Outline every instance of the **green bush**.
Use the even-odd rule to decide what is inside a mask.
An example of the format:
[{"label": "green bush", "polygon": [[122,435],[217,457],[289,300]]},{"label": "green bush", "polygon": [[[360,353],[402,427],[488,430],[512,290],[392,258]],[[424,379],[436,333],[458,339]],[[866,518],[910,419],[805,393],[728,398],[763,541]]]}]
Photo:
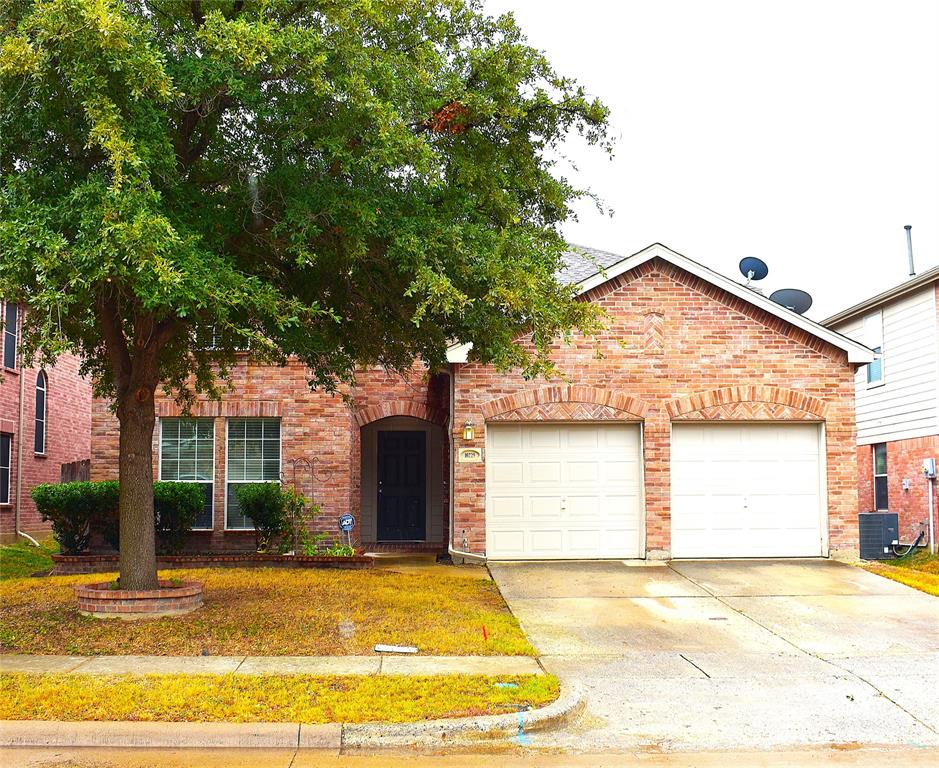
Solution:
[{"label": "green bush", "polygon": [[276,483],[253,483],[236,485],[235,490],[241,510],[254,523],[257,552],[273,551],[315,554],[323,537],[313,536],[309,530],[309,523],[319,511],[319,506],[309,504],[304,496],[291,487],[284,487]]},{"label": "green bush", "polygon": [[[51,522],[54,534],[65,554],[77,554],[86,550],[92,531],[97,531],[112,548],[119,549],[119,481],[100,481],[96,482],[76,482],[38,485],[32,491],[32,496],[43,519]],[[160,551],[166,553],[178,553],[204,504],[203,490],[198,484],[177,482],[154,482],[154,508],[157,545]]]},{"label": "green bush", "polygon": [[154,503],[155,525],[158,549],[161,553],[176,554],[181,550],[185,541],[205,503],[202,486],[195,483],[161,481],[154,483]]},{"label": "green bush", "polygon": [[256,551],[261,552],[269,551],[283,532],[287,516],[287,500],[279,484],[275,483],[251,483],[235,485],[235,490],[242,513],[252,521],[255,529]]},{"label": "green bush", "polygon": [[[185,540],[204,504],[204,498],[202,488],[199,484],[169,481],[156,481],[153,485],[156,544],[158,551],[162,554],[175,554],[181,550]],[[114,549],[119,549],[119,514],[117,500],[117,481],[107,481],[115,486],[115,504],[107,508],[104,514],[93,521],[93,528],[101,533],[106,542]],[[91,485],[106,485],[103,481]]]},{"label": "green bush", "polygon": [[92,528],[98,521],[116,516],[118,499],[118,482],[71,482],[38,485],[32,489],[31,495],[43,520],[50,522],[55,536],[64,554],[78,554],[86,549]]}]

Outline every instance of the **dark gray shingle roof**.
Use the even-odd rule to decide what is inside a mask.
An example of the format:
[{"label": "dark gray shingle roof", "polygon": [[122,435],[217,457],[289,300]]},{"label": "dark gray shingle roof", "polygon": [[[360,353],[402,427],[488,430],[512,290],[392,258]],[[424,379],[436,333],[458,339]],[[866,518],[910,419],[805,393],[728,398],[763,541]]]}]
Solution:
[{"label": "dark gray shingle roof", "polygon": [[579,283],[623,260],[625,256],[593,248],[571,244],[569,249],[563,256],[564,265],[558,274],[560,281],[567,284]]}]

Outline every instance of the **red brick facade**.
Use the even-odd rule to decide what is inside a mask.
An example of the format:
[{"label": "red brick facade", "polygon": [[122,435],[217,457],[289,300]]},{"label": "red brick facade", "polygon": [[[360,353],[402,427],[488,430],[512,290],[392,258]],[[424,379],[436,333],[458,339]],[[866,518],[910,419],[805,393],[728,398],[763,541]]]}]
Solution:
[{"label": "red brick facade", "polygon": [[[454,525],[453,548],[485,555],[485,463],[450,463],[450,446],[486,448],[486,423],[505,421],[629,421],[643,424],[646,551],[649,556],[666,556],[670,547],[670,431],[673,420],[806,421],[824,424],[830,547],[832,551],[857,549],[857,478],[853,364],[848,363],[845,351],[658,257],[591,290],[584,298],[599,303],[608,314],[608,328],[596,338],[576,338],[556,348],[555,357],[564,379],[531,381],[478,364],[453,364],[454,412],[451,424],[448,376],[429,377],[417,368],[408,380],[380,371],[363,371],[347,399],[309,390],[303,369],[295,363],[282,368],[245,364],[234,369],[231,393],[221,402],[198,400],[191,415],[215,419],[215,527],[212,532],[193,534],[193,549],[229,550],[253,546],[252,533],[224,531],[225,423],[228,417],[265,416],[281,418],[283,468],[289,477],[291,459],[315,458],[317,477],[302,486],[325,510],[317,528],[333,532],[338,514],[360,511],[362,489],[361,428],[386,417],[407,416],[450,428],[449,440],[443,440],[444,548],[449,514],[449,472],[453,473]],[[117,424],[103,403],[95,402],[93,416],[93,478],[116,477]],[[167,417],[180,414],[172,400],[158,401],[158,416]],[[473,441],[463,440],[463,425],[470,421],[476,426]]]},{"label": "red brick facade", "polygon": [[[830,549],[857,550],[854,366],[848,363],[845,352],[658,258],[591,290],[585,298],[599,303],[609,315],[608,328],[596,339],[574,338],[569,345],[558,345],[554,357],[566,381],[529,381],[476,364],[455,365],[454,438],[458,446],[486,446],[486,422],[510,420],[622,419],[643,422],[647,555],[666,556],[670,546],[670,424],[679,419],[808,420],[825,423]],[[454,545],[482,555],[485,551],[485,464],[454,465]],[[476,425],[473,442],[461,439],[464,422]]]},{"label": "red brick facade", "polygon": [[[220,402],[202,398],[191,407],[191,417],[213,419],[215,426],[214,530],[192,533],[188,548],[199,551],[230,551],[254,548],[254,532],[225,530],[226,421],[234,417],[275,417],[281,420],[282,470],[286,481],[295,482],[323,510],[311,528],[336,535],[338,516],[351,512],[360,521],[361,481],[360,428],[367,424],[390,416],[408,416],[446,427],[449,390],[446,376],[428,376],[426,371],[416,367],[407,378],[380,370],[359,371],[355,388],[334,395],[310,390],[304,368],[295,362],[283,367],[262,366],[247,363],[233,368],[230,395]],[[117,478],[118,423],[105,402],[96,399],[93,407],[92,426],[94,453],[92,480]],[[178,404],[158,395],[157,414],[160,418],[181,416]],[[154,478],[159,477],[159,424],[154,435]],[[295,476],[291,462],[302,458],[313,461],[313,477],[308,469],[298,465]],[[437,461],[446,462],[446,454],[436,457]],[[447,548],[443,537],[437,549]],[[447,519],[450,513],[445,505],[444,512]]]},{"label": "red brick facade", "polygon": [[[922,473],[922,459],[934,458],[939,462],[939,435],[887,442],[888,511],[898,513],[901,541],[906,544],[915,539],[920,529],[920,523],[928,520],[928,502],[929,486]],[[857,447],[858,478],[858,512],[874,511],[873,445],[862,445]],[[939,531],[939,494],[934,499],[934,529]],[[909,490],[903,490],[904,480],[909,480]]]},{"label": "red brick facade", "polygon": [[[91,384],[79,375],[79,362],[74,356],[63,355],[55,366],[47,369],[47,418],[45,455],[34,454],[37,368],[29,367],[11,370],[0,367],[0,432],[13,435],[11,461],[10,504],[0,506],[0,540],[11,540],[15,534],[15,508],[18,497],[20,501],[20,530],[34,536],[48,535],[49,525],[41,521],[29,492],[37,484],[60,481],[62,464],[90,458],[91,448]],[[22,477],[22,488],[17,488],[17,480]],[[22,456],[22,472],[17,471]],[[22,389],[22,422],[20,403]],[[0,350],[4,344],[0,338]]]}]

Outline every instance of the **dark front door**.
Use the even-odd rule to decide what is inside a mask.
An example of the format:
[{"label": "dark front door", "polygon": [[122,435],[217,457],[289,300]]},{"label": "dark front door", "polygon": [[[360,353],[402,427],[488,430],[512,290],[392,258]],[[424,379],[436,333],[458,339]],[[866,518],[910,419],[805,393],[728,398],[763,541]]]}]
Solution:
[{"label": "dark front door", "polygon": [[378,541],[424,541],[426,537],[426,433],[421,431],[378,431]]}]

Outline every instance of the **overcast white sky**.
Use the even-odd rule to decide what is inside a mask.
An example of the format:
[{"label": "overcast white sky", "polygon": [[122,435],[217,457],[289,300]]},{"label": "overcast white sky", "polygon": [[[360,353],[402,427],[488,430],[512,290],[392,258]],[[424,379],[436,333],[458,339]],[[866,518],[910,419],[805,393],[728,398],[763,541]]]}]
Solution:
[{"label": "overcast white sky", "polygon": [[760,284],[766,293],[785,286],[807,289],[816,301],[807,315],[818,320],[907,278],[904,224],[911,224],[918,272],[939,263],[939,5],[938,0],[788,0],[784,2],[712,0],[486,0],[490,14],[512,11],[534,46],[545,51],[560,73],[573,76],[610,106],[617,143],[615,159],[570,141],[566,153],[580,168],[571,178],[594,189],[616,212],[605,219],[589,204],[579,206],[580,219],[565,229],[569,241],[629,255],[656,240],[731,277],[741,257],[754,255],[767,261],[771,274]]}]

